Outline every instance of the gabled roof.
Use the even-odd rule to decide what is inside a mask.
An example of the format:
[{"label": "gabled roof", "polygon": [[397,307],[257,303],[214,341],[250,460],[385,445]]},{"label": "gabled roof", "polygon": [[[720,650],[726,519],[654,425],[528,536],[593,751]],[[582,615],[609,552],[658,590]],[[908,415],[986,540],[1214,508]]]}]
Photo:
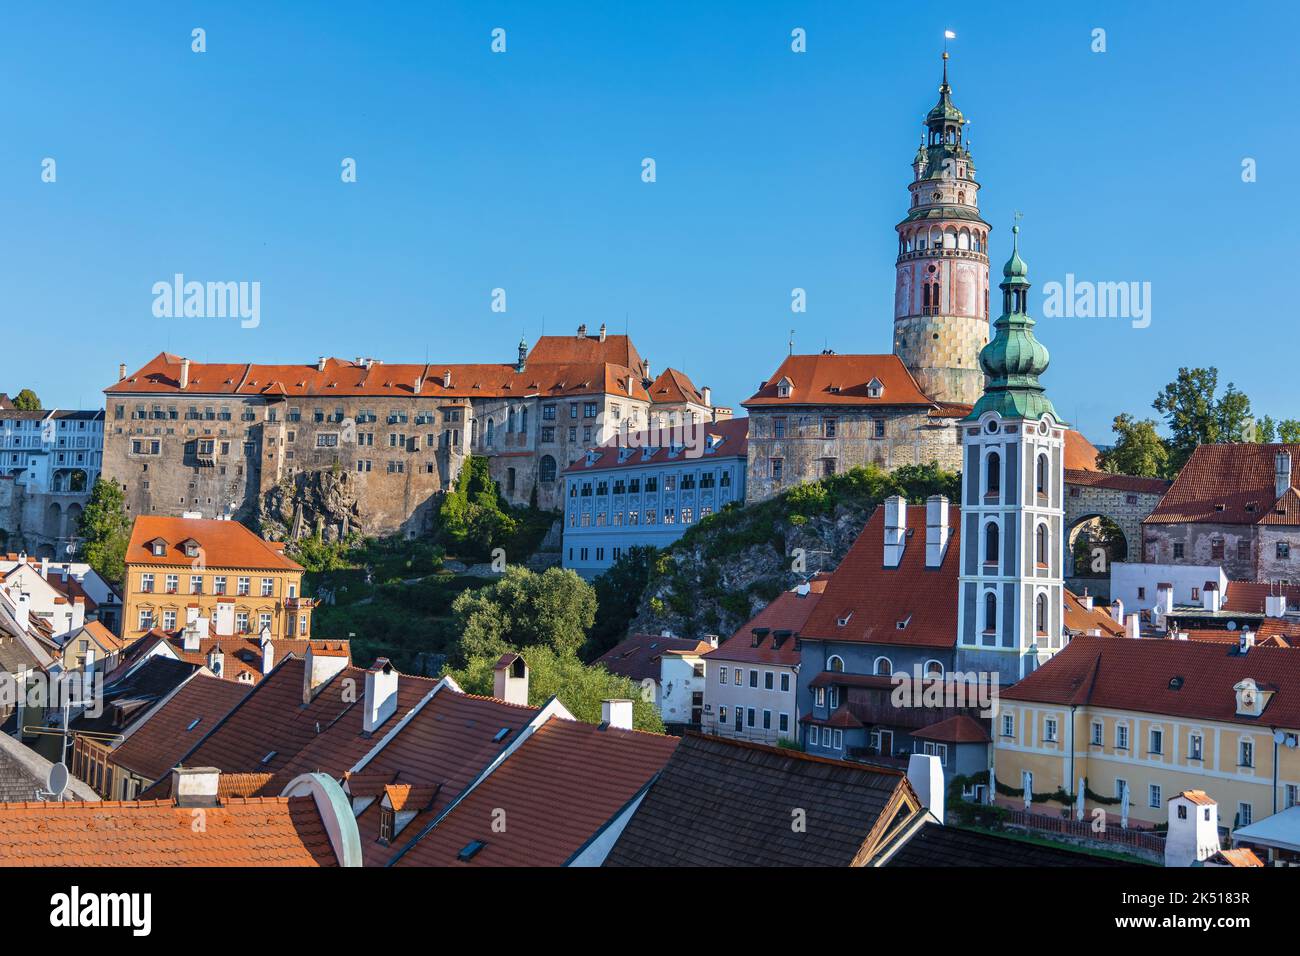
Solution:
[{"label": "gabled roof", "polygon": [[[1082,636],[1075,636],[1060,652],[1025,678],[1001,692],[1002,699],[1060,704],[1074,704],[1170,716],[1300,729],[1300,649],[1255,646],[1246,655],[1216,643],[1159,639],[1128,639]],[[1263,689],[1273,690],[1259,718],[1236,715],[1235,684],[1250,677]]]},{"label": "gabled roof", "polygon": [[[907,368],[896,355],[845,355],[824,353],[788,356],[769,379],[742,405],[747,408],[769,408],[785,406],[809,405],[896,406],[930,406],[936,404],[924,394]],[[876,378],[885,386],[879,398],[868,397],[867,385]],[[789,397],[778,396],[778,382],[787,377],[792,384]]]},{"label": "gabled roof", "polygon": [[1071,428],[1065,428],[1065,445],[1064,466],[1065,470],[1077,470],[1101,473],[1098,464],[1100,453],[1082,434]]},{"label": "gabled roof", "polygon": [[190,749],[247,695],[250,686],[197,673],[150,717],[135,728],[133,732],[111,755],[111,762],[150,781],[159,780],[180,762],[181,757]]},{"label": "gabled roof", "polygon": [[[737,630],[733,636],[717,648],[704,655],[709,660],[719,662],[738,662],[793,666],[799,664],[800,656],[795,640],[816,607],[829,582],[830,574],[819,573],[810,580],[808,593],[802,595],[796,590],[782,592],[753,618]],[[755,630],[761,631],[758,646],[754,646]]]},{"label": "gabled roof", "polygon": [[1144,523],[1173,523],[1196,522],[1231,524],[1280,523],[1297,524],[1297,507],[1288,496],[1283,502],[1283,515],[1274,514],[1278,497],[1275,493],[1275,458],[1280,451],[1291,454],[1291,487],[1300,484],[1300,445],[1288,444],[1223,443],[1198,445],[1157,507]]},{"label": "gabled roof", "polygon": [[[526,738],[522,744],[431,830],[394,861],[396,866],[559,866],[564,864],[609,822],[658,773],[678,745],[676,737],[594,725],[553,716]],[[459,853],[473,841],[486,844],[468,860],[458,859]],[[493,827],[494,813],[504,812],[505,828]]]},{"label": "gabled roof", "polygon": [[667,637],[645,634],[633,634],[592,662],[593,666],[601,666],[611,673],[627,677],[638,682],[647,679],[658,681],[660,674],[660,663],[663,653],[671,651],[685,651],[703,655],[712,650],[712,646],[707,642],[687,638]]},{"label": "gabled roof", "polygon": [[151,708],[187,680],[198,670],[198,665],[160,657],[146,661],[133,672],[108,681],[104,686],[102,711],[97,717],[85,712],[70,722],[70,727],[77,732],[116,735],[123,734],[150,713]]},{"label": "gabled roof", "polygon": [[1300,608],[1300,585],[1282,585],[1273,583],[1230,580],[1223,599],[1222,610],[1229,612],[1243,614],[1262,615],[1266,613],[1266,600],[1269,595],[1284,595],[1287,600],[1287,607],[1291,609]]},{"label": "gabled roof", "polygon": [[823,594],[801,630],[804,640],[810,639],[926,647],[955,647],[957,632],[958,567],[960,550],[960,509],[951,505],[949,512],[950,539],[940,567],[926,568],[926,505],[908,505],[907,528],[914,533],[907,537],[902,559],[897,568],[886,568],[883,561],[885,507],[877,507],[829,582]]},{"label": "gabled roof", "polygon": [[[714,458],[746,458],[749,418],[732,418],[723,421],[638,432],[628,437],[619,435],[590,450],[591,455],[579,458],[564,469],[565,474],[628,468],[643,468],[648,465],[675,464],[696,462],[705,466]],[[680,446],[673,455],[669,443],[703,442],[700,447],[683,450]],[[653,449],[653,454],[646,458],[645,449]]]},{"label": "gabled roof", "polygon": [[962,714],[910,732],[911,736],[922,739],[958,744],[969,743],[989,743],[991,739],[987,728],[971,716]]},{"label": "gabled roof", "polygon": [[195,809],[175,806],[171,801],[24,803],[0,804],[0,866],[48,867],[169,866],[337,866],[324,823],[312,797],[229,799],[218,806],[203,809],[203,828],[195,828]]},{"label": "gabled roof", "polygon": [[888,867],[1131,867],[1139,864],[1077,851],[1065,845],[1046,845],[1015,835],[963,829],[953,825],[945,826],[930,819],[908,839],[883,865]]},{"label": "gabled roof", "polygon": [[[653,784],[605,861],[606,866],[849,866],[864,864],[896,829],[923,811],[903,772],[722,738],[687,734]],[[795,807],[805,812],[806,830],[793,826]]]},{"label": "gabled roof", "polygon": [[[303,571],[302,567],[288,558],[278,549],[236,521],[168,517],[159,515],[138,515],[135,519],[125,559],[128,565],[186,567],[193,562],[179,545],[191,538],[199,542],[204,566],[208,569],[230,568],[275,571]],[[167,553],[156,557],[148,544],[160,538],[168,544]]]},{"label": "gabled roof", "polygon": [[[1130,493],[1153,495],[1164,495],[1172,483],[1164,479],[1148,478],[1111,473],[1101,471],[1066,468],[1064,474],[1065,484],[1106,489]],[[1066,434],[1075,434],[1068,430]]]},{"label": "gabled roof", "polygon": [[1125,628],[1114,620],[1105,607],[1095,604],[1091,610],[1087,608],[1082,599],[1067,589],[1063,589],[1064,615],[1064,623],[1067,630],[1073,634],[1084,633],[1098,629],[1103,635],[1120,636],[1125,635]]},{"label": "gabled roof", "polygon": [[666,368],[654,381],[648,389],[651,402],[657,404],[677,404],[690,403],[700,405],[705,405],[703,395],[694,385],[686,374],[673,368]]}]

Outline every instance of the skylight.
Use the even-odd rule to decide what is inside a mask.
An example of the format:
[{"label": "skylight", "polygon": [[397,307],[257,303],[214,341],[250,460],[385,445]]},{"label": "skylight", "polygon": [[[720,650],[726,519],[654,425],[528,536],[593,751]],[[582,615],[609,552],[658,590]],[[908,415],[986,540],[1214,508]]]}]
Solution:
[{"label": "skylight", "polygon": [[467,862],[480,852],[486,845],[485,841],[477,840],[473,840],[458,852],[457,857],[458,861]]},{"label": "skylight", "polygon": [[200,722],[201,718],[195,718],[186,728],[187,731],[192,731]]}]

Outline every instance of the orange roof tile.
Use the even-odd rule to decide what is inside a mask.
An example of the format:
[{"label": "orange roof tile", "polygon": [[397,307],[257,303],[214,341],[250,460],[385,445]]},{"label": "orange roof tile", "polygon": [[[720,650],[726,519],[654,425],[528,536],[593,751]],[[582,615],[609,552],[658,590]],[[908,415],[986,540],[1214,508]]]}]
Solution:
[{"label": "orange roof tile", "polygon": [[[726,662],[735,661],[790,666],[798,665],[800,657],[793,638],[799,634],[818,603],[827,586],[830,575],[820,573],[809,581],[809,594],[801,595],[795,590],[783,592],[718,648],[705,655],[710,661]],[[781,639],[778,647],[772,645],[781,631],[789,631],[791,635]],[[755,630],[766,629],[758,645],[754,646]]]},{"label": "orange roof tile", "polygon": [[1282,523],[1293,523],[1297,507],[1289,498],[1283,501],[1283,514],[1274,514],[1277,498],[1274,481],[1275,457],[1281,451],[1289,452],[1291,456],[1291,486],[1300,485],[1300,444],[1199,444],[1157,507],[1144,523],[1168,523],[1201,522],[1229,524]]},{"label": "orange roof tile", "polygon": [[1166,480],[1125,475],[1093,470],[1067,468],[1064,473],[1065,483],[1069,485],[1102,488],[1137,494],[1164,495],[1172,483]]},{"label": "orange roof tile", "polygon": [[[139,515],[135,519],[125,559],[128,565],[165,566],[181,567],[192,566],[196,559],[187,556],[181,545],[191,539],[201,547],[201,557],[205,568],[241,568],[278,571],[303,571],[302,567],[286,557],[267,542],[236,521],[179,518],[156,515]],[[167,544],[166,554],[156,557],[148,544],[160,538]]]},{"label": "orange roof tile", "polygon": [[[641,468],[649,464],[694,461],[705,463],[711,458],[746,457],[749,418],[735,418],[697,426],[680,426],[636,433],[629,437],[619,435],[592,449],[593,459],[589,465],[587,456],[580,457],[564,469],[565,474],[624,468]],[[704,441],[703,448],[672,454],[668,444]],[[648,458],[643,452],[650,448],[656,449]],[[630,452],[626,455],[620,454],[625,450]],[[702,432],[692,431],[698,427]]]},{"label": "orange roof tile", "polygon": [[241,701],[251,688],[247,685],[198,673],[184,685],[157,711],[142,723],[138,724],[124,742],[112,752],[109,761],[150,781],[159,780],[180,762],[180,758]]},{"label": "orange roof tile", "polygon": [[967,715],[958,715],[910,732],[911,736],[935,741],[955,743],[988,743],[991,739],[987,728],[977,720]]},{"label": "orange roof tile", "polygon": [[686,374],[672,368],[666,368],[655,380],[648,389],[651,401],[656,404],[672,404],[691,403],[704,405],[703,395],[694,385]]},{"label": "orange roof tile", "polygon": [[[935,404],[922,391],[897,355],[844,355],[825,353],[788,356],[771,377],[755,394],[741,404],[748,408],[799,405],[859,405],[864,406],[931,405]],[[879,398],[868,398],[868,385],[875,378],[884,386]],[[792,389],[787,397],[779,397],[778,384],[784,379],[790,379]]]},{"label": "orange roof tile", "polygon": [[1085,437],[1073,429],[1067,428],[1065,432],[1065,445],[1064,468],[1068,470],[1074,470],[1099,471],[1098,461],[1100,453]]}]

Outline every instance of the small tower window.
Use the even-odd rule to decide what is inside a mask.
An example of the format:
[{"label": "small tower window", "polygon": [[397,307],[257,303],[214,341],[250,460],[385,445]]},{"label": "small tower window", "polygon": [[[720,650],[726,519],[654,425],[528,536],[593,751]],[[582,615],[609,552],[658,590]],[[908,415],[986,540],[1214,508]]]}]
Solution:
[{"label": "small tower window", "polygon": [[1036,481],[1036,489],[1038,494],[1045,496],[1048,494],[1048,460],[1046,455],[1040,454],[1037,458]]},{"label": "small tower window", "polygon": [[1043,594],[1039,594],[1036,599],[1035,606],[1035,625],[1036,633],[1042,635],[1047,635],[1047,597]]},{"label": "small tower window", "polygon": [[990,452],[987,457],[986,466],[986,495],[994,496],[1000,493],[1000,455],[996,452]]},{"label": "small tower window", "polygon": [[1039,524],[1036,529],[1035,536],[1035,542],[1036,562],[1041,567],[1047,567],[1048,563],[1048,539],[1047,528],[1045,524]]},{"label": "small tower window", "polygon": [[993,522],[989,522],[985,528],[985,563],[992,564],[996,564],[999,559],[1000,533],[998,525]]},{"label": "small tower window", "polygon": [[988,590],[985,594],[984,632],[990,634],[996,632],[997,616],[997,600],[994,592]]}]

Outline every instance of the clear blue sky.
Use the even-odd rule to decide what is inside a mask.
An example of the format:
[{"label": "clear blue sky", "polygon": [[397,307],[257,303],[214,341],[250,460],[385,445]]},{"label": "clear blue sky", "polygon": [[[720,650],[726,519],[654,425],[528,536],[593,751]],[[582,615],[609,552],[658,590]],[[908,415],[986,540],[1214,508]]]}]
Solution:
[{"label": "clear blue sky", "polygon": [[[1053,358],[1045,380],[1059,410],[1102,443],[1117,411],[1149,413],[1152,395],[1184,364],[1215,364],[1253,398],[1257,413],[1300,417],[1295,397],[1295,201],[1297,12],[1282,5],[1116,3],[1049,11],[1044,4],[709,3],[171,3],[7,5],[0,15],[0,392],[33,386],[48,405],[98,405],[121,360],[134,369],[164,348],[199,360],[311,362],[321,353],[405,361],[511,361],[519,336],[625,323],[656,369],[673,364],[714,389],[716,402],[739,403],[780,363],[792,325],[800,351],[888,352],[896,236],[921,119],[936,98],[942,30],[954,29],[951,69],[955,100],[970,118],[985,218],[996,226],[995,268],[1007,257],[1012,210],[1023,210],[1023,244],[1041,316],[1043,283],[1071,272],[1087,280],[1152,282],[1153,324],[1142,331],[1119,319],[1042,319],[1038,329]],[[179,272],[192,279],[261,282],[261,327],[241,330],[233,319],[155,319],[150,286]],[[809,312],[791,315],[790,289],[807,289]],[[808,53],[790,52],[791,28],[807,29]],[[507,54],[489,52],[492,28],[507,29]],[[359,182],[340,183],[342,158],[356,158]],[[492,288],[507,289],[508,313],[489,311]],[[206,28],[208,52],[191,53],[191,28]],[[1242,158],[1258,161],[1258,183],[1241,183]],[[656,158],[658,182],[641,183],[640,161]],[[1107,53],[1090,52],[1092,28],[1107,30]],[[57,183],[40,182],[42,158],[57,160]]]}]

